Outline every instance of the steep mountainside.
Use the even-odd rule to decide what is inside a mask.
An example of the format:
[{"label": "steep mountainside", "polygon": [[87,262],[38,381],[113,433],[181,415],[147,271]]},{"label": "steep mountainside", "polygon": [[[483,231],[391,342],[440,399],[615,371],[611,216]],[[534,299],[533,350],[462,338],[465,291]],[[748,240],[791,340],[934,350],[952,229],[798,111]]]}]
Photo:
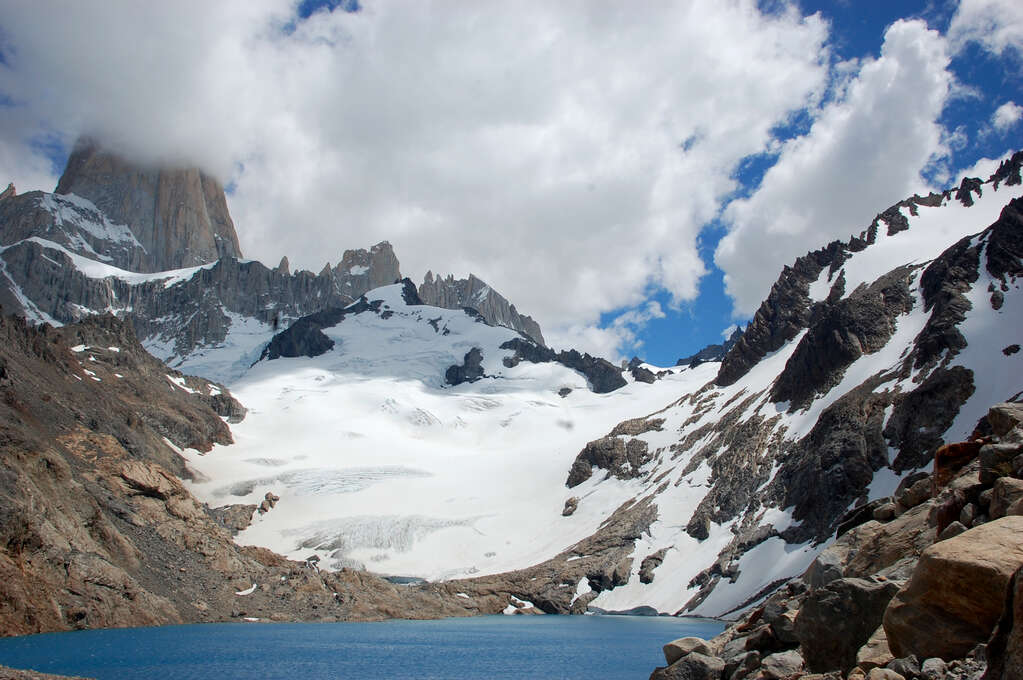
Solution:
[{"label": "steep mountainside", "polygon": [[141,167],[104,150],[92,140],[83,138],[76,143],[55,192],[59,195],[74,195],[90,201],[114,224],[127,225],[144,251],[139,261],[114,259],[112,265],[141,272],[156,272],[204,264],[225,257],[241,257],[241,251],[233,223],[229,214],[223,188],[218,181],[194,168]]},{"label": "steep mountainside", "polygon": [[362,572],[320,572],[306,562],[291,562],[264,549],[240,547],[231,540],[231,531],[246,525],[257,506],[236,506],[213,512],[193,498],[180,481],[193,475],[179,453],[186,448],[198,455],[216,444],[230,444],[231,434],[223,419],[236,424],[245,412],[222,386],[175,372],[146,353],[125,324],[108,315],[59,329],[27,326],[22,319],[0,316],[0,435],[3,441],[0,467],[0,636],[66,629],[225,620],[244,617],[283,620],[324,620],[463,615],[470,612],[464,601],[419,588],[398,587]]},{"label": "steep mountainside", "polygon": [[[721,363],[715,379],[646,419],[649,432],[619,437],[622,447],[644,445],[651,455],[640,479],[629,482],[633,498],[653,498],[660,514],[634,553],[634,563],[648,555],[663,556],[652,583],[645,583],[635,566],[626,586],[601,594],[593,604],[616,610],[642,601],[662,610],[723,616],[754,601],[760,592],[802,571],[833,535],[841,517],[854,506],[890,494],[907,475],[928,465],[942,440],[967,440],[990,404],[1013,398],[1022,391],[1019,344],[1023,337],[1019,275],[1023,272],[1023,190],[1019,176],[1023,153],[1018,153],[987,181],[964,180],[958,191],[907,200],[883,212],[860,236],[809,254],[786,268],[743,335]],[[579,454],[576,467],[596,466],[595,474],[575,487],[582,495],[609,483],[620,485],[616,469],[603,463],[588,447]],[[573,467],[569,485],[582,478]]]}]

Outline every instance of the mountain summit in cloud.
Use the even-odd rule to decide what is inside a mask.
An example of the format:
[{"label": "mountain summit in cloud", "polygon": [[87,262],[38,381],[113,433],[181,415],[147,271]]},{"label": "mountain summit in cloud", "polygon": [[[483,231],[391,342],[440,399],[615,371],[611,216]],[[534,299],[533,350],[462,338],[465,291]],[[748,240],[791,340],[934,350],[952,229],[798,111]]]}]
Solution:
[{"label": "mountain summit in cloud", "polygon": [[95,140],[83,136],[76,144],[56,189],[57,194],[74,194],[90,201],[105,214],[112,223],[127,225],[146,252],[137,268],[139,272],[154,272],[205,264],[224,257],[241,257],[241,248],[227,205],[224,190],[220,182],[196,168],[173,168],[138,165],[106,150]]}]

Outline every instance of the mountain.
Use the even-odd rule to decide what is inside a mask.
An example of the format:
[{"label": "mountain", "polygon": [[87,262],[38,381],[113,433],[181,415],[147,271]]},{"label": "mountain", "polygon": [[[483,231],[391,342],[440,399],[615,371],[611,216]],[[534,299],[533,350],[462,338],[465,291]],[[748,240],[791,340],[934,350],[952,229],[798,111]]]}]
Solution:
[{"label": "mountain", "polygon": [[241,258],[241,251],[233,222],[229,214],[222,184],[196,168],[143,167],[107,151],[92,139],[82,138],[75,145],[55,191],[58,196],[72,195],[89,200],[112,224],[127,225],[142,250],[137,260],[114,260],[109,263],[121,268],[141,272],[155,272],[200,265],[225,257]]},{"label": "mountain", "polygon": [[[256,359],[277,330],[299,318],[324,309],[349,305],[369,290],[400,280],[400,265],[391,245],[385,241],[366,249],[345,250],[336,266],[327,263],[317,275],[307,271],[291,272],[286,258],[273,270],[260,262],[242,259],[221,185],[196,168],[150,168],[132,164],[84,138],[77,143],[55,193],[36,191],[18,195],[12,190],[0,203],[0,304],[5,310],[57,326],[101,313],[113,313],[132,322],[145,348],[169,364],[226,382],[239,377]],[[518,314],[506,299],[487,287],[488,293],[472,300],[446,296],[440,306],[477,306],[489,323],[527,329],[543,342],[538,324]]]},{"label": "mountain", "polygon": [[846,528],[918,479],[944,441],[968,441],[991,405],[1020,398],[1020,276],[1023,272],[1023,153],[1017,153],[987,179],[965,178],[955,190],[909,198],[879,213],[859,234],[812,251],[785,267],[750,323],[718,350],[666,370],[634,360],[623,368],[581,353],[546,348],[539,330],[478,278],[428,277],[420,287],[402,279],[390,244],[349,252],[317,274],[228,257],[169,272],[129,271],[110,263],[146,249],[134,227],[124,227],[86,197],[35,192],[1,199],[0,303],[34,321],[73,322],[108,310],[131,322],[144,348],[169,364],[227,383],[248,414],[230,427],[234,442],[184,447],[167,469],[183,478],[182,492],[222,514],[243,515],[235,542],[301,561],[312,555],[328,571],[434,582],[422,590],[473,613],[635,611],[737,617],[806,568]]},{"label": "mountain", "polygon": [[232,541],[232,534],[247,523],[257,507],[234,506],[213,510],[194,500],[181,481],[194,477],[180,451],[209,452],[214,444],[231,444],[230,423],[237,423],[246,413],[224,386],[176,372],[149,355],[135,339],[130,326],[108,315],[61,327],[32,326],[15,317],[0,317],[0,430],[3,440],[0,479],[0,636],[57,630],[249,619],[282,620],[334,620],[465,615],[472,612],[463,601],[426,588],[398,586],[365,574],[318,571],[311,563],[289,561],[264,549],[241,547]]}]

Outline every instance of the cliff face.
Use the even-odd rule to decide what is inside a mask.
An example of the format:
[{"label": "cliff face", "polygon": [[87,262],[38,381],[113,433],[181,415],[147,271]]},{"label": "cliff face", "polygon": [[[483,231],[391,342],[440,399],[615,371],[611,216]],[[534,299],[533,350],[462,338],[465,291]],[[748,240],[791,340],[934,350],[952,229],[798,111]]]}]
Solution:
[{"label": "cliff face", "polygon": [[539,324],[530,317],[519,313],[513,304],[479,278],[472,274],[466,279],[454,279],[453,274],[443,278],[428,271],[424,281],[419,288],[419,296],[425,304],[449,309],[470,308],[480,313],[489,323],[506,327],[521,332],[540,345],[545,344]]},{"label": "cliff face", "polygon": [[195,168],[142,167],[103,150],[91,140],[81,139],[75,146],[55,193],[62,195],[73,194],[91,201],[112,223],[127,226],[146,252],[140,263],[112,263],[123,268],[146,272],[163,271],[208,263],[223,257],[241,257],[241,251],[233,223],[229,214],[223,188],[218,181]]}]

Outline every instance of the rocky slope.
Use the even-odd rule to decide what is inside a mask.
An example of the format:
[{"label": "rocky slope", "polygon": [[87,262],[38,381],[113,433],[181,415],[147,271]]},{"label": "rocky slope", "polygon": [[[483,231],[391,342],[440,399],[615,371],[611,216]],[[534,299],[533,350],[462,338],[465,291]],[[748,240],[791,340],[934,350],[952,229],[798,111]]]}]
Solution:
[{"label": "rocky slope", "polygon": [[[957,190],[908,199],[882,212],[860,235],[813,252],[786,267],[750,324],[721,362],[714,379],[670,405],[586,445],[566,475],[566,482],[584,509],[587,495],[604,486],[626,487],[631,498],[652,500],[658,515],[636,546],[627,583],[601,594],[592,604],[605,609],[625,609],[644,602],[663,612],[735,616],[807,566],[833,536],[848,508],[889,495],[902,481],[928,465],[943,440],[967,438],[989,403],[1013,398],[1023,390],[1017,347],[1023,334],[1019,289],[1023,265],[1023,188],[1019,179],[1023,154],[1019,152],[986,181],[966,178]],[[642,574],[645,558],[659,558],[659,566]]]},{"label": "rocky slope", "polygon": [[311,564],[289,561],[266,550],[236,546],[226,525],[247,525],[255,506],[217,513],[197,502],[180,480],[193,477],[179,452],[188,449],[201,453],[232,440],[226,421],[239,422],[245,411],[220,385],[175,372],[146,353],[126,324],[108,315],[61,328],[33,327],[16,317],[0,317],[0,432],[4,450],[0,471],[0,633],[8,635],[68,629],[226,620],[241,617],[280,620],[330,620],[451,616],[470,612],[459,601],[421,588],[398,587],[370,575],[348,571],[320,572]]},{"label": "rocky slope", "polygon": [[933,473],[908,476],[893,495],[859,507],[846,515],[838,539],[814,560],[803,574],[783,584],[773,595],[712,641],[685,638],[664,645],[667,666],[655,670],[650,678],[776,678],[797,676],[840,679],[933,680],[976,678],[1006,680],[1023,676],[1023,613],[1018,604],[1023,559],[1023,404],[1008,403],[995,406],[977,428],[984,437],[940,448]]}]

